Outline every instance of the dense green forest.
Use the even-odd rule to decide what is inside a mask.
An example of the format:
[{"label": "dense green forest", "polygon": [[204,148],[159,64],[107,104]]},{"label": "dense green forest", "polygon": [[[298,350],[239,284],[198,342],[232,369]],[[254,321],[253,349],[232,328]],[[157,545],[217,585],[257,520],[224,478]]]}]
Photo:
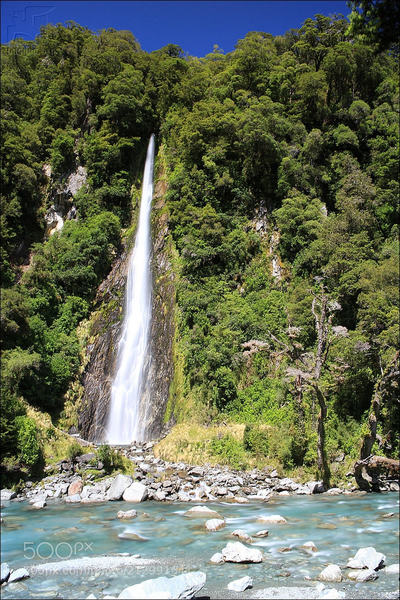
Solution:
[{"label": "dense green forest", "polygon": [[[122,248],[122,234],[132,223],[147,143],[153,131],[159,148],[158,167],[167,177],[166,203],[177,279],[176,360],[182,381],[172,389],[167,418],[194,419],[205,424],[224,422],[247,424],[243,440],[228,432],[209,442],[216,459],[242,467],[252,458],[277,461],[285,469],[301,468],[320,473],[343,454],[354,462],[359,454],[374,393],[380,395],[380,412],[373,452],[394,458],[399,454],[396,426],[400,414],[395,385],[386,385],[396,354],[398,339],[398,243],[397,228],[399,96],[396,53],[377,50],[356,36],[349,37],[345,18],[318,15],[282,36],[250,31],[228,55],[218,48],[203,58],[189,56],[174,44],[147,54],[130,32],[107,29],[95,34],[75,23],[44,26],[35,41],[15,40],[2,47],[2,278],[1,333],[3,352],[1,399],[4,466],[18,465],[30,473],[42,467],[42,440],[34,420],[26,414],[29,405],[51,414],[56,424],[72,381],[78,376],[81,352],[77,326],[90,316],[96,292]],[[66,220],[62,231],[46,237],[44,217],[55,196],[79,165],[87,169],[87,181],[74,198],[78,219]]]}]

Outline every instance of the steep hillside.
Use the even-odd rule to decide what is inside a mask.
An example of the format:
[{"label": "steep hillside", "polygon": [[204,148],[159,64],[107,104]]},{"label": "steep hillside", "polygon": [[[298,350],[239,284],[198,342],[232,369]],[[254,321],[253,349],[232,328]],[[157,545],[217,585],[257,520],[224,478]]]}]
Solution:
[{"label": "steep hillside", "polygon": [[[146,146],[152,131],[157,139],[157,191],[154,207],[153,387],[148,395],[157,411],[155,434],[167,423],[192,423],[190,440],[173,434],[163,442],[165,456],[199,455],[235,465],[274,464],[284,469],[342,478],[370,433],[371,453],[397,458],[399,452],[395,426],[400,416],[395,374],[398,370],[398,242],[396,225],[398,166],[398,85],[396,58],[388,52],[377,53],[357,38],[348,38],[346,20],[318,15],[283,36],[250,31],[227,56],[217,50],[203,58],[189,57],[173,43],[151,54],[143,52],[131,32],[108,29],[96,34],[76,24],[45,26],[34,42],[16,40],[2,48],[2,119],[4,143],[2,210],[2,282],[1,335],[4,348],[2,378],[3,440],[7,449],[3,467],[21,469],[21,477],[42,467],[43,430],[35,446],[35,419],[26,413],[26,403],[50,414],[52,421],[67,429],[74,424],[94,440],[96,427],[103,423],[122,306],[126,252],[132,240]],[[208,425],[227,423],[226,435],[207,436]]]}]

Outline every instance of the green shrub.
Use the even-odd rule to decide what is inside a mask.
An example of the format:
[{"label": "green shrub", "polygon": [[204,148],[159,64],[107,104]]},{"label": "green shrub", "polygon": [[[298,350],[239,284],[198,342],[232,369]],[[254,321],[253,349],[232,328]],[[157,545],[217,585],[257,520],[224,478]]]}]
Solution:
[{"label": "green shrub", "polygon": [[244,431],[243,438],[243,445],[245,450],[258,457],[261,456],[267,456],[268,454],[269,446],[268,435],[266,431],[262,429],[259,425],[253,424],[246,424]]},{"label": "green shrub", "polygon": [[106,473],[110,473],[115,470],[124,468],[124,463],[123,458],[118,452],[107,445],[103,443],[97,450],[96,454],[97,460],[101,462]]},{"label": "green shrub", "polygon": [[284,468],[291,468],[302,465],[309,445],[308,436],[301,432],[293,425],[284,422],[271,429],[269,440],[270,456],[277,458]]},{"label": "green shrub", "polygon": [[34,420],[26,416],[20,416],[16,418],[16,423],[18,430],[17,439],[18,457],[21,463],[33,471],[40,467],[43,463],[43,453],[39,438],[39,432]]},{"label": "green shrub", "polygon": [[68,447],[67,454],[67,458],[68,458],[72,461],[73,461],[79,456],[83,454],[83,449],[81,445],[77,442],[75,441]]},{"label": "green shrub", "polygon": [[26,410],[24,406],[17,396],[4,383],[1,387],[0,400],[1,417],[0,440],[2,450],[3,458],[6,456],[15,456],[16,452],[18,437],[18,426],[17,419],[25,414]]},{"label": "green shrub", "polygon": [[226,464],[237,470],[246,469],[248,464],[246,454],[243,446],[241,442],[229,434],[226,435],[220,438],[216,437],[211,440],[210,448],[211,453],[218,459],[221,464]]}]

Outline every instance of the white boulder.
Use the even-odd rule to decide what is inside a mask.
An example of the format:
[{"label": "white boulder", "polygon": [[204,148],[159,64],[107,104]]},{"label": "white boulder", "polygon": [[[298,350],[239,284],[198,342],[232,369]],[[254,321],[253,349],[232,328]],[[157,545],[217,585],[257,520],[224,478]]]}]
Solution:
[{"label": "white boulder", "polygon": [[387,565],[389,566],[385,567],[384,572],[388,574],[399,574],[399,563],[394,563],[396,564]]},{"label": "white boulder", "polygon": [[354,569],[349,572],[347,576],[350,579],[357,582],[363,582],[370,581],[374,580],[378,578],[378,575],[375,570],[371,569],[362,569],[358,570]]},{"label": "white boulder", "polygon": [[68,503],[77,503],[81,502],[81,498],[80,494],[73,494],[75,495],[68,496],[65,498],[65,502]]},{"label": "white boulder", "polygon": [[243,563],[257,563],[262,562],[263,558],[261,551],[257,549],[249,548],[245,546],[240,542],[228,542],[225,548],[223,548],[222,553],[223,558],[226,562]]},{"label": "white boulder", "polygon": [[117,516],[118,519],[131,519],[136,517],[137,515],[137,511],[134,509],[130,509],[132,510],[124,511],[118,511]]},{"label": "white boulder", "polygon": [[120,500],[122,496],[125,491],[132,483],[132,478],[128,476],[122,474],[118,474],[112,482],[107,494],[107,500],[115,501],[116,500]]},{"label": "white boulder", "polygon": [[213,554],[212,558],[211,556],[210,562],[213,564],[220,564],[224,562],[225,562],[223,557],[222,553],[216,552],[218,553]]},{"label": "white boulder", "polygon": [[209,531],[216,531],[224,527],[225,525],[225,520],[223,519],[210,519],[205,522],[205,528]]},{"label": "white boulder", "polygon": [[19,581],[26,578],[30,577],[29,572],[24,568],[20,568],[13,571],[12,571],[8,579],[8,583]]},{"label": "white boulder", "polygon": [[137,481],[128,486],[123,493],[122,497],[124,501],[131,502],[141,502],[145,500],[148,496],[148,490],[146,486]]},{"label": "white boulder", "polygon": [[376,551],[374,547],[365,547],[358,550],[355,556],[348,561],[347,567],[355,569],[361,569],[366,568],[376,570],[384,566],[385,559],[386,559],[385,555],[381,553]]},{"label": "white boulder", "polygon": [[184,516],[189,517],[209,518],[222,519],[221,515],[217,512],[208,508],[207,506],[200,506],[198,505],[193,507],[184,513]]},{"label": "white boulder", "polygon": [[300,547],[308,551],[317,552],[317,548],[314,543],[315,542],[309,541],[307,542],[306,542],[301,546]]},{"label": "white boulder", "polygon": [[206,574],[199,571],[197,572],[191,572],[170,578],[162,577],[145,581],[135,585],[126,588],[119,594],[118,599],[144,600],[151,599],[190,599],[203,587],[206,581]]},{"label": "white boulder", "polygon": [[249,576],[245,576],[245,577],[235,580],[229,583],[227,587],[229,590],[237,592],[242,592],[249,588],[253,586],[253,580]]},{"label": "white boulder", "polygon": [[0,499],[3,500],[10,500],[16,497],[16,495],[17,495],[15,491],[6,489],[2,489],[0,493]]},{"label": "white boulder", "polygon": [[320,581],[335,582],[342,582],[342,572],[339,566],[335,564],[329,564],[320,574],[318,578]]},{"label": "white boulder", "polygon": [[258,517],[257,521],[259,522],[268,523],[274,523],[278,524],[287,523],[286,519],[283,516],[279,515],[263,515],[259,517]]},{"label": "white boulder", "polygon": [[239,529],[232,531],[231,535],[238,538],[241,542],[250,543],[248,544],[253,543],[253,539],[243,530]]},{"label": "white boulder", "polygon": [[7,581],[11,571],[10,570],[8,563],[4,563],[6,562],[2,563],[1,564],[1,579],[0,583]]},{"label": "white boulder", "polygon": [[46,505],[46,501],[44,500],[38,500],[32,504],[32,507],[36,509],[41,509],[45,507]]},{"label": "white boulder", "polygon": [[267,537],[269,535],[269,531],[265,529],[259,531],[254,534],[253,533],[254,537]]}]

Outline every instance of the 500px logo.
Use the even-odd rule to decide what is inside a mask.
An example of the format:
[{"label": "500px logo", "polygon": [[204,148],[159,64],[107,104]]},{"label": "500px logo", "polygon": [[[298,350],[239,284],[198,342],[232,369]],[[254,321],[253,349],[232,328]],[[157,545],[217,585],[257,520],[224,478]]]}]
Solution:
[{"label": "500px logo", "polygon": [[78,554],[80,551],[93,551],[92,543],[82,542],[77,542],[73,544],[66,542],[61,542],[55,545],[49,542],[43,541],[36,545],[33,542],[27,541],[24,544],[24,558],[29,559],[37,558],[42,559],[49,559],[53,557],[61,559],[67,559]]}]

